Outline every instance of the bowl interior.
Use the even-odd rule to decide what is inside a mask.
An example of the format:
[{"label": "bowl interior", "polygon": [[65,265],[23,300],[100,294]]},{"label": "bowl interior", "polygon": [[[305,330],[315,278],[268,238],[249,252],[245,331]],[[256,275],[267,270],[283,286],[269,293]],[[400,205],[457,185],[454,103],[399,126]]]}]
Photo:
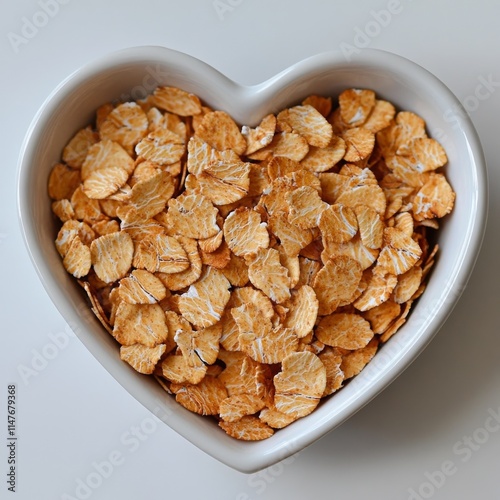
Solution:
[{"label": "bowl interior", "polygon": [[[400,57],[378,51],[366,50],[348,63],[339,53],[322,54],[297,64],[268,81],[253,87],[239,86],[205,64],[186,55],[158,47],[144,47],[124,51],[105,57],[73,74],[53,92],[35,118],[26,137],[20,159],[18,200],[21,225],[30,256],[50,297],[83,343],[127,391],[157,416],[200,448],[228,465],[245,472],[255,471],[282,459],[314,441],[358,410],[399,374],[422,350],[446,319],[465,286],[479,250],[486,218],[486,173],[479,140],[469,120],[459,113],[453,114],[459,103],[442,83],[420,67]],[[211,107],[229,112],[240,124],[255,125],[266,114],[297,103],[310,94],[336,96],[347,87],[372,88],[379,97],[390,101],[402,110],[414,111],[426,120],[429,135],[439,140],[445,148],[450,159],[445,172],[457,196],[454,211],[443,223],[437,237],[440,252],[425,292],[414,307],[408,321],[394,337],[384,345],[364,371],[309,415],[277,433],[268,440],[255,443],[239,442],[227,436],[210,420],[193,414],[176,404],[152,378],[139,375],[118,357],[118,345],[103,329],[90,311],[86,298],[73,278],[66,273],[54,245],[58,224],[51,212],[46,180],[52,167],[59,160],[63,147],[77,130],[91,122],[98,106],[113,99],[140,99],[159,85],[173,85],[195,93]]]}]

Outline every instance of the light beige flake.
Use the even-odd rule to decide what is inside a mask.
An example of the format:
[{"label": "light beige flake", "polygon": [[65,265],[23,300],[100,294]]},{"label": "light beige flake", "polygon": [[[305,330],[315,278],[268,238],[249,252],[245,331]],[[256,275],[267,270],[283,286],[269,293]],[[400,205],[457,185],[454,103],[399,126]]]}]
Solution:
[{"label": "light beige flake", "polygon": [[144,180],[137,182],[133,187],[130,196],[129,203],[131,207],[137,214],[140,218],[148,219],[163,211],[167,202],[174,194],[175,186],[173,179],[168,173],[160,171],[154,175]]},{"label": "light beige flake", "polygon": [[282,361],[286,355],[296,350],[298,343],[296,334],[292,329],[281,327],[273,328],[270,319],[263,317],[258,307],[251,303],[247,303],[231,310],[231,313],[238,327],[239,333],[239,343],[240,349],[257,362],[269,364],[278,363]]},{"label": "light beige flake", "polygon": [[351,350],[365,347],[372,338],[374,334],[370,326],[370,323],[357,314],[345,313],[336,313],[323,317],[316,328],[316,336],[323,343],[332,347],[337,347]]},{"label": "light beige flake", "polygon": [[307,155],[300,162],[303,168],[313,172],[324,172],[332,168],[344,157],[346,150],[346,145],[344,139],[334,135],[331,140],[330,144],[326,147],[322,148],[311,146]]},{"label": "light beige flake", "polygon": [[116,339],[120,344],[128,346],[138,343],[148,347],[154,347],[165,342],[169,334],[164,311],[158,304],[131,304],[123,301],[119,303],[116,313],[113,334]]},{"label": "light beige flake", "polygon": [[290,298],[290,289],[289,291],[290,280],[287,269],[281,265],[279,253],[277,250],[270,248],[260,248],[252,258],[249,264],[249,278],[252,284],[257,288],[261,290],[272,300],[277,303],[281,303]]},{"label": "light beige flake", "polygon": [[417,262],[421,255],[422,251],[418,243],[409,236],[399,229],[389,227],[384,230],[384,245],[379,255],[377,262],[377,272],[383,274],[387,273],[395,275],[399,275],[406,272]]},{"label": "light beige flake", "polygon": [[190,238],[201,239],[205,239],[215,235],[219,232],[219,228],[217,224],[217,216],[218,212],[209,199],[204,196],[197,194],[184,194],[176,198],[170,199],[168,203],[167,222],[172,234],[179,234]]},{"label": "light beige flake", "polygon": [[176,238],[161,233],[140,240],[136,246],[133,261],[134,267],[147,270],[152,273],[158,272],[167,273],[177,273],[184,271],[190,267],[190,262],[185,250]]},{"label": "light beige flake", "polygon": [[196,366],[190,366],[187,361],[184,355],[170,354],[161,362],[160,369],[161,376],[169,381],[176,384],[198,384],[204,379],[207,373],[207,366],[202,363]]},{"label": "light beige flake", "polygon": [[333,204],[321,213],[318,226],[321,232],[323,244],[326,248],[331,243],[344,243],[352,239],[358,231],[358,224],[356,216],[353,210],[340,204]]},{"label": "light beige flake", "polygon": [[184,142],[184,138],[169,130],[164,128],[157,128],[140,141],[135,147],[135,151],[138,156],[162,165],[170,165],[179,161],[185,153],[186,147]]},{"label": "light beige flake", "polygon": [[89,246],[95,238],[95,234],[89,225],[84,222],[81,222],[73,220],[69,220],[63,224],[59,231],[55,242],[56,248],[61,256],[64,257],[68,251],[74,237],[78,236],[83,243]]},{"label": "light beige flake", "polygon": [[120,346],[120,359],[126,362],[134,368],[137,372],[144,374],[152,374],[156,365],[165,351],[166,345],[160,344],[154,347],[149,347],[139,344],[135,344],[130,346]]},{"label": "light beige flake", "polygon": [[228,422],[221,420],[218,425],[230,436],[236,439],[246,441],[256,441],[266,439],[272,436],[274,432],[272,428],[256,417],[251,415],[243,416],[240,420],[233,422]]},{"label": "light beige flake", "polygon": [[363,128],[370,130],[371,132],[375,134],[380,131],[389,126],[394,118],[395,114],[395,110],[394,106],[390,102],[383,100],[376,100],[373,108],[370,114],[367,119],[363,124]]},{"label": "light beige flake", "polygon": [[323,397],[327,396],[337,391],[342,387],[344,379],[344,374],[341,368],[342,360],[342,355],[338,349],[327,346],[318,356],[325,367],[326,371],[326,386],[323,395]]},{"label": "light beige flake", "polygon": [[315,275],[312,286],[315,292],[319,302],[319,315],[331,314],[338,306],[348,303],[358,287],[362,276],[362,271],[361,267],[357,261],[347,256],[339,256],[328,259],[324,266]]},{"label": "light beige flake", "polygon": [[258,412],[265,406],[265,402],[258,396],[251,394],[241,394],[237,395],[233,395],[222,401],[219,410],[221,418],[226,422],[236,422],[246,415],[252,415]]},{"label": "light beige flake", "polygon": [[343,159],[348,162],[357,162],[365,159],[372,153],[375,143],[375,135],[370,131],[363,128],[356,127],[347,130],[341,135],[346,145],[346,151]]},{"label": "light beige flake", "polygon": [[383,334],[391,324],[399,315],[401,311],[401,306],[391,300],[387,300],[379,305],[365,312],[363,316],[365,319],[369,321],[372,329],[375,334]]},{"label": "light beige flake", "polygon": [[413,202],[413,215],[417,221],[421,221],[425,219],[440,218],[450,213],[454,206],[455,194],[443,174],[431,173],[428,179],[415,196]]},{"label": "light beige flake", "polygon": [[378,350],[379,340],[375,337],[363,348],[354,350],[343,355],[341,367],[344,374],[345,380],[347,380],[359,374],[363,369],[372,359]]},{"label": "light beige flake", "polygon": [[[275,135],[275,139],[273,141],[268,147],[264,148],[260,151],[264,152],[267,150],[271,151],[273,157],[285,157],[295,161],[300,162],[307,154],[309,150],[309,146],[307,140],[300,134],[292,132],[282,132]],[[251,155],[250,158],[254,158],[255,155]],[[258,150],[256,154],[260,154]]]},{"label": "light beige flake", "polygon": [[209,164],[197,177],[198,185],[201,193],[209,199],[216,205],[224,205],[235,202],[240,200],[248,194],[250,183],[250,164],[240,161],[228,163],[223,161],[217,161]]},{"label": "light beige flake", "polygon": [[154,105],[161,109],[180,116],[191,116],[200,114],[202,111],[201,103],[199,99],[196,95],[174,87],[160,86],[155,89],[152,98]]},{"label": "light beige flake", "polygon": [[70,199],[75,191],[80,186],[81,180],[80,171],[69,167],[62,163],[55,164],[50,173],[48,183],[48,193],[51,199],[56,200]]},{"label": "light beige flake", "polygon": [[281,412],[298,418],[309,414],[316,408],[323,394],[326,387],[326,371],[325,367],[319,358],[315,354],[305,351],[290,354],[283,360],[280,372],[274,377],[275,393],[274,404],[277,410]]},{"label": "light beige flake", "polygon": [[222,331],[220,323],[196,331],[186,328],[182,328],[175,333],[175,340],[190,366],[201,366],[201,364],[211,365],[216,362],[219,351],[221,332]]},{"label": "light beige flake", "polygon": [[196,175],[200,174],[204,170],[211,164],[215,162],[233,163],[237,163],[241,161],[239,156],[235,152],[230,149],[220,151],[212,147],[199,137],[197,136],[192,136],[188,143],[188,148],[187,169],[189,173]]},{"label": "light beige flake", "polygon": [[75,169],[79,169],[81,168],[86,157],[89,149],[93,144],[97,143],[99,139],[99,135],[90,128],[92,127],[88,126],[87,127],[78,131],[67,144],[63,150],[62,159],[68,166]]},{"label": "light beige flake", "polygon": [[151,273],[145,270],[135,269],[129,276],[121,279],[119,289],[121,299],[130,304],[153,304],[158,302],[166,297],[166,290],[162,282]]},{"label": "light beige flake", "polygon": [[270,180],[273,181],[278,178],[288,176],[293,172],[300,170],[302,168],[300,163],[296,161],[286,157],[282,156],[276,156],[269,161],[267,165],[267,173]]},{"label": "light beige flake", "polygon": [[447,163],[447,156],[445,151],[439,142],[434,139],[426,137],[418,137],[403,145],[397,150],[396,154],[407,157],[410,159],[413,168],[419,172],[433,171],[443,166]]},{"label": "light beige flake", "polygon": [[321,255],[321,260],[324,262],[333,257],[344,256],[350,257],[358,262],[362,270],[369,268],[376,260],[379,254],[379,250],[370,249],[363,244],[358,233],[357,235],[347,242],[346,243],[338,244],[329,241],[328,244],[324,249],[324,251]]},{"label": "light beige flake", "polygon": [[344,91],[339,95],[339,107],[342,120],[350,127],[359,127],[365,122],[375,106],[375,94],[372,90],[351,88]]},{"label": "light beige flake", "polygon": [[106,283],[111,283],[120,279],[125,276],[131,267],[134,251],[134,245],[132,239],[128,233],[122,231],[104,235],[92,241],[90,249],[91,253],[92,264],[97,275],[100,279]]},{"label": "light beige flake", "polygon": [[118,232],[120,229],[120,225],[117,220],[111,219],[113,220],[105,220],[99,221],[93,224],[92,228],[96,234],[96,235],[101,236],[115,232]]},{"label": "light beige flake", "polygon": [[276,117],[272,113],[263,118],[259,125],[255,128],[251,128],[247,126],[243,126],[241,131],[247,142],[247,146],[244,153],[246,156],[252,154],[268,145],[272,142],[276,128]]},{"label": "light beige flake", "polygon": [[239,128],[231,117],[223,111],[214,111],[205,114],[196,131],[196,135],[217,150],[222,151],[229,149],[239,155],[243,155],[247,147],[247,142],[245,138],[240,132]]},{"label": "light beige flake", "polygon": [[63,260],[63,265],[67,272],[71,274],[76,278],[81,278],[87,275],[91,267],[91,253],[89,247],[82,242],[77,233],[72,238]]},{"label": "light beige flake", "polygon": [[268,222],[270,231],[279,239],[280,243],[287,255],[292,256],[297,256],[301,250],[312,242],[314,236],[312,229],[302,229],[296,225],[289,222],[287,213],[277,212],[270,216]]},{"label": "light beige flake", "polygon": [[203,328],[214,325],[220,320],[225,307],[230,297],[230,283],[220,271],[214,268],[207,267],[199,279],[195,283],[191,285],[186,293],[182,294],[179,300],[179,308],[183,316],[194,325]]},{"label": "light beige flake", "polygon": [[157,275],[163,282],[167,289],[174,291],[180,290],[196,282],[201,275],[202,269],[202,262],[198,250],[198,246],[196,240],[182,236],[177,238],[189,260],[189,267],[183,271],[172,273],[159,272]]},{"label": "light beige flake", "polygon": [[310,95],[300,104],[305,105],[310,105],[315,108],[319,112],[320,112],[322,116],[326,117],[330,114],[332,107],[332,101],[331,97],[326,97],[315,95]]},{"label": "light beige flake", "polygon": [[375,183],[367,183],[367,178],[364,172],[361,176],[352,178],[344,183],[342,187],[344,188],[339,194],[335,200],[335,202],[353,208],[359,205],[369,206],[375,210],[379,214],[384,215],[386,208],[386,198],[384,192],[380,186]]},{"label": "light beige flake", "polygon": [[171,384],[171,390],[176,396],[176,401],[189,410],[200,415],[218,415],[220,404],[228,395],[223,383],[217,378],[209,376],[205,376],[197,385],[189,384]]},{"label": "light beige flake", "polygon": [[146,114],[136,102],[127,102],[119,105],[110,112],[102,123],[99,130],[101,139],[114,141],[118,143],[131,155],[133,154],[135,145],[145,136],[148,130],[148,120]]},{"label": "light beige flake", "polygon": [[269,247],[269,236],[266,224],[262,222],[259,213],[253,210],[246,208],[238,208],[226,217],[223,228],[225,240],[233,253],[238,256],[252,255],[260,249]]},{"label": "light beige flake", "polygon": [[277,115],[278,124],[283,123],[289,126],[292,130],[305,138],[310,146],[323,147],[328,146],[332,138],[333,133],[331,125],[328,122],[315,108],[309,105],[299,105],[282,111]]},{"label": "light beige flake", "polygon": [[273,407],[274,408],[266,408],[262,409],[259,415],[259,419],[274,429],[281,429],[289,425],[294,422],[296,418],[290,415],[288,415],[279,411]]},{"label": "light beige flake", "polygon": [[380,305],[381,304],[388,300],[397,283],[398,280],[396,276],[392,274],[387,274],[382,276],[377,274],[373,274],[370,279],[367,287],[363,292],[360,297],[355,300],[353,304],[359,311],[366,311]]},{"label": "light beige flake", "polygon": [[247,284],[249,280],[248,275],[248,267],[245,261],[242,257],[239,257],[232,252],[231,251],[230,258],[228,263],[221,271],[226,277],[229,281],[233,287],[243,287]]},{"label": "light beige flake", "polygon": [[70,201],[66,199],[61,199],[63,200],[54,201],[51,205],[52,212],[60,219],[63,223],[67,221],[75,218],[75,213]]},{"label": "light beige flake", "polygon": [[303,229],[308,229],[317,227],[321,214],[329,205],[322,201],[318,193],[314,188],[307,186],[303,186],[290,192],[286,193],[285,197],[289,207],[289,220],[292,224],[296,224]]},{"label": "light beige flake", "polygon": [[311,332],[315,324],[317,318],[319,303],[313,288],[307,285],[304,285],[296,290],[292,291],[291,299],[284,305],[289,309],[283,324],[285,327],[294,329],[298,338],[303,338]]},{"label": "light beige flake", "polygon": [[394,301],[399,304],[402,304],[410,300],[418,290],[422,282],[423,276],[422,268],[419,266],[414,266],[406,272],[398,276],[398,282],[393,292]]},{"label": "light beige flake", "polygon": [[371,207],[363,205],[358,205],[354,207],[354,209],[358,223],[361,242],[368,248],[376,250],[382,246],[383,242],[383,231],[385,227],[384,223],[379,213]]}]

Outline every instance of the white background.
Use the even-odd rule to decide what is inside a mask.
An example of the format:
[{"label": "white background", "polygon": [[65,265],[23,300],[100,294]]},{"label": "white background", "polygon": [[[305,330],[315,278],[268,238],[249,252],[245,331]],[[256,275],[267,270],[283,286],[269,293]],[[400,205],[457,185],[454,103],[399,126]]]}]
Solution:
[{"label": "white background", "polygon": [[[162,0],[59,0],[58,11],[33,33],[25,25],[34,19],[43,24],[41,1],[3,1],[0,18],[1,91],[0,142],[0,498],[31,500],[82,498],[101,500],[152,498],[221,500],[329,498],[387,500],[429,498],[447,500],[500,499],[500,427],[491,416],[500,413],[500,333],[499,329],[500,273],[498,262],[500,205],[499,138],[500,104],[500,2],[493,0],[470,2],[463,0],[288,1],[250,0]],[[416,362],[376,399],[341,427],[285,462],[253,475],[237,473],[204,454],[157,420],[121,388],[73,336],[43,290],[25,251],[17,220],[16,195],[17,160],[23,137],[37,109],[55,86],[71,72],[100,55],[128,46],[154,44],[180,50],[202,59],[242,84],[258,83],[307,56],[341,47],[344,42],[357,50],[362,45],[394,51],[422,65],[441,78],[467,107],[481,138],[488,164],[490,187],[490,217],[483,248],[469,286],[446,325]],[[17,383],[17,493],[7,491],[7,384]],[[121,458],[113,470],[98,477],[94,468],[111,456]],[[490,93],[480,101],[474,95],[483,80],[490,81]],[[94,489],[77,488],[89,477]],[[394,10],[389,18],[380,11]],[[50,337],[60,339],[58,348]]]}]

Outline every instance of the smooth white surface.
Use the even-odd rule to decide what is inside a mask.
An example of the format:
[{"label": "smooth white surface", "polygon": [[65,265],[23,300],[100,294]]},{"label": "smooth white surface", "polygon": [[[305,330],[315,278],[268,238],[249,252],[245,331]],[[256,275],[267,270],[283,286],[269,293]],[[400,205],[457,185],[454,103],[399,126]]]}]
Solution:
[{"label": "smooth white surface", "polygon": [[[497,499],[500,493],[500,479],[497,473],[500,444],[500,427],[494,419],[500,410],[497,311],[499,303],[497,254],[499,245],[498,214],[497,121],[500,101],[499,37],[496,25],[500,10],[496,2],[425,2],[307,2],[230,1],[215,2],[69,2],[15,53],[7,34],[21,34],[24,16],[30,20],[42,9],[38,2],[23,2],[4,8],[0,23],[4,105],[1,124],[4,181],[0,184],[0,287],[2,329],[0,422],[5,422],[6,384],[18,383],[18,499],[83,498],[83,490],[77,490],[78,479],[96,478],[95,466],[112,456],[121,460],[88,498],[135,498],[160,494],[174,498],[271,498],[276,499],[314,497],[397,499],[414,497],[411,488],[423,498],[458,499]],[[404,374],[380,396],[338,429],[295,457],[251,477],[233,471],[201,453],[169,429],[155,422],[104,370],[69,332],[39,283],[23,247],[16,218],[15,199],[16,162],[22,139],[36,110],[57,83],[76,68],[103,53],[131,45],[158,44],[181,50],[204,60],[235,80],[248,84],[261,81],[308,55],[362,42],[361,31],[374,34],[363,38],[367,46],[389,50],[413,59],[440,77],[469,108],[484,146],[490,177],[490,224],[474,275],[458,306],[432,344]],[[24,382],[18,369],[34,365],[39,371]],[[389,9],[395,12],[382,27],[375,13]],[[48,348],[57,333],[63,344],[56,350]],[[44,366],[37,353],[53,357]],[[6,470],[6,451],[0,454],[1,467]],[[219,18],[215,6],[228,9]],[[0,485],[1,495],[7,495],[6,485]]]}]

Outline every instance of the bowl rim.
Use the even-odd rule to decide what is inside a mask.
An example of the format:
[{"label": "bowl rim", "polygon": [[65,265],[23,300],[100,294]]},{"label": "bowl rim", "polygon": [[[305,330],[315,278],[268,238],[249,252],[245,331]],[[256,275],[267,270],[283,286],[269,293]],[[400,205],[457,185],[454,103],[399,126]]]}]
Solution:
[{"label": "bowl rim", "polygon": [[[24,243],[31,261],[44,288],[63,317],[73,329],[81,318],[61,304],[60,290],[46,263],[41,258],[31,216],[30,199],[24,194],[28,191],[30,166],[35,155],[41,127],[48,119],[53,111],[72,92],[93,76],[114,66],[137,63],[147,60],[161,59],[167,64],[175,64],[220,85],[221,89],[233,98],[250,100],[256,96],[262,102],[266,102],[281,88],[315,72],[334,71],[340,66],[352,65],[381,68],[404,73],[411,73],[443,95],[448,102],[463,109],[460,102],[446,85],[434,75],[416,63],[396,54],[376,49],[363,49],[348,62],[339,50],[323,52],[309,57],[290,66],[269,79],[255,85],[241,85],[230,79],[208,64],[184,53],[158,46],[140,46],[109,53],[79,68],[62,81],[49,95],[37,112],[28,129],[22,144],[18,162],[17,193],[18,219]],[[400,362],[384,371],[373,385],[359,395],[354,402],[335,414],[335,418],[316,421],[312,429],[295,437],[293,443],[264,441],[257,443],[239,443],[229,447],[204,442],[202,433],[189,434],[189,425],[185,427],[173,425],[171,419],[165,423],[206,453],[233,468],[248,473],[261,469],[287,457],[315,441],[338,426],[357,412],[397,378],[418,356],[437,333],[453,310],[471,275],[481,247],[486,227],[488,202],[487,173],[485,161],[479,137],[469,116],[465,111],[457,119],[467,141],[471,156],[474,160],[474,172],[477,178],[477,191],[466,238],[466,246],[454,278],[454,296],[447,302],[443,303],[433,317],[432,327],[406,347],[406,351],[401,355]],[[90,349],[92,354],[122,386],[122,382],[106,365],[106,355],[96,355],[95,349]],[[150,411],[150,407],[126,387],[127,391]],[[79,339],[88,347],[88,343],[76,332]]]}]

